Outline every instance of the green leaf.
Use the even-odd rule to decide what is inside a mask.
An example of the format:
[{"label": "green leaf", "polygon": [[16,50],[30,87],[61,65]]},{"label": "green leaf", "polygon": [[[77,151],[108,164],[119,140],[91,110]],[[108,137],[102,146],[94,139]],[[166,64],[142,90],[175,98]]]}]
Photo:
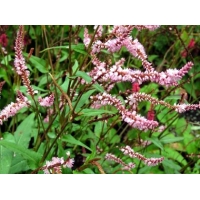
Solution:
[{"label": "green leaf", "polygon": [[89,147],[84,144],[76,139],[71,135],[67,134],[69,135],[65,135],[62,140],[71,144],[72,144],[84,147],[91,151],[92,151]]},{"label": "green leaf", "polygon": [[6,82],[10,84],[10,78],[8,78],[8,71],[6,69],[2,68],[0,68],[0,78],[1,78],[6,81]]},{"label": "green leaf", "polygon": [[90,83],[92,80],[92,78],[86,73],[82,71],[78,71],[76,74],[76,76],[82,77],[87,83]]},{"label": "green leaf", "polygon": [[167,100],[177,100],[181,99],[181,95],[171,95],[169,96],[168,96],[164,99]]},{"label": "green leaf", "polygon": [[151,138],[147,138],[147,140],[151,141],[153,144],[163,150],[163,146],[161,142],[158,138],[153,137]]},{"label": "green leaf", "polygon": [[12,151],[2,146],[0,146],[0,174],[8,174],[9,172],[12,161],[13,153]]},{"label": "green leaf", "polygon": [[87,51],[86,53],[84,44],[78,44],[76,45],[71,45],[72,50],[74,50],[74,51],[82,54],[87,55]]},{"label": "green leaf", "polygon": [[199,145],[197,144],[199,143],[194,142],[195,138],[192,134],[185,134],[184,132],[184,145],[185,143],[187,153],[194,153],[198,152]]},{"label": "green leaf", "polygon": [[113,144],[120,143],[121,138],[120,137],[119,135],[114,135],[112,139],[110,140],[110,144]]},{"label": "green leaf", "polygon": [[64,82],[63,83],[60,87],[65,91],[67,90],[69,83],[69,77],[66,77]]},{"label": "green leaf", "polygon": [[4,56],[3,60],[2,58],[1,64],[3,64],[7,66],[11,60],[12,60],[11,55],[6,55],[8,56]]},{"label": "green leaf", "polygon": [[79,67],[78,62],[76,59],[75,62],[72,68],[73,74],[77,71],[78,67]]},{"label": "green leaf", "polygon": [[59,60],[59,62],[63,62],[64,61],[68,58],[69,54],[67,52],[63,51],[62,52],[62,56]]},{"label": "green leaf", "polygon": [[89,97],[97,90],[90,90],[88,91],[81,96],[81,98],[78,103],[75,110],[77,112],[79,112],[80,108],[85,104],[86,104],[89,99]]},{"label": "green leaf", "polygon": [[187,93],[189,93],[194,99],[198,99],[197,98],[195,91],[196,90],[191,89],[191,83],[186,83],[185,82],[184,87],[187,91]]},{"label": "green leaf", "polygon": [[47,134],[49,138],[53,139],[57,137],[56,136],[55,132],[48,132],[48,134]]},{"label": "green leaf", "polygon": [[100,136],[102,132],[103,123],[105,122],[101,121],[97,121],[95,124],[94,132],[97,137],[100,138]]},{"label": "green leaf", "polygon": [[[81,44],[71,45],[71,49],[82,54],[87,55],[87,51],[86,53],[84,44],[80,43]],[[53,47],[47,48],[39,52],[41,53],[48,50],[55,49],[69,49],[69,46],[55,46],[57,47]]]},{"label": "green leaf", "polygon": [[154,62],[152,61],[159,57],[158,55],[157,55],[149,55],[148,58],[149,61],[152,62]]},{"label": "green leaf", "polygon": [[[5,174],[9,173],[10,168],[12,164],[13,156],[13,152],[10,150],[2,146],[0,146],[0,174]],[[13,135],[12,134],[8,132],[4,132],[3,136],[3,140],[15,143],[15,139]]]},{"label": "green leaf", "polygon": [[85,116],[95,116],[103,114],[115,114],[115,112],[107,110],[103,110],[91,109],[83,109],[81,112],[82,115]]},{"label": "green leaf", "polygon": [[30,114],[27,118],[25,118],[17,128],[16,132],[14,134],[15,139],[17,144],[19,145],[27,148],[28,147],[31,135],[31,129],[35,122],[34,123],[35,113]]},{"label": "green leaf", "polygon": [[183,31],[181,35],[181,39],[185,42],[187,42],[189,38],[188,33],[185,31]]},{"label": "green leaf", "polygon": [[30,168],[28,165],[27,161],[19,154],[18,154],[14,157],[13,158],[12,162],[9,172],[9,174],[21,173],[20,172],[29,170]]},{"label": "green leaf", "polygon": [[93,84],[93,87],[97,90],[101,92],[104,92],[104,88],[98,84],[96,83],[97,84]]},{"label": "green leaf", "polygon": [[34,86],[35,85],[32,86],[34,90],[36,90],[44,92],[48,92],[49,91],[40,87]]},{"label": "green leaf", "polygon": [[92,153],[90,154],[89,155],[86,159],[85,163],[89,163],[88,162],[96,157],[96,147],[92,149]]},{"label": "green leaf", "polygon": [[165,144],[169,143],[173,143],[181,141],[185,138],[183,137],[179,137],[169,138],[165,137],[159,140],[161,141],[161,142]]},{"label": "green leaf", "polygon": [[164,151],[162,151],[162,156],[165,156],[163,157],[168,158],[173,159],[173,160],[178,162],[182,164],[182,165],[186,165],[187,163],[187,161],[185,159],[180,153],[173,149],[168,147],[165,147]]},{"label": "green leaf", "polygon": [[88,174],[96,174],[91,170],[93,169],[87,168],[83,170],[83,173]]},{"label": "green leaf", "polygon": [[[48,92],[48,90],[45,90],[41,88],[36,86],[32,86],[34,90],[36,90],[44,92]],[[24,86],[20,86],[20,90],[21,92],[26,94],[27,92],[27,88]]]},{"label": "green leaf", "polygon": [[70,47],[68,46],[57,46],[53,47],[47,48],[39,52],[41,53],[49,50],[56,49],[68,49]]},{"label": "green leaf", "polygon": [[177,170],[180,170],[181,168],[178,164],[173,161],[166,158],[162,161],[162,164],[166,166],[167,167]]},{"label": "green leaf", "polygon": [[[35,67],[42,73],[48,73],[48,69],[47,69],[45,60],[42,59],[32,55],[29,59],[29,60],[32,64],[34,68]],[[23,53],[26,58],[28,58],[28,53]]]},{"label": "green leaf", "polygon": [[34,162],[36,164],[39,162],[42,156],[38,153],[34,152],[33,151],[18,145],[12,142],[4,141],[6,140],[1,140],[0,142],[0,146],[2,146],[16,153],[19,153],[20,154],[25,158],[30,161]]}]

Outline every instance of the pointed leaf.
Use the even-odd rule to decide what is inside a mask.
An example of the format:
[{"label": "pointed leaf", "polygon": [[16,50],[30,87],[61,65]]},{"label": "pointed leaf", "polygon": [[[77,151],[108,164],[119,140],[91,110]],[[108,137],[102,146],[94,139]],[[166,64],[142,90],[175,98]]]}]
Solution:
[{"label": "pointed leaf", "polygon": [[1,140],[0,142],[0,146],[2,146],[16,153],[19,153],[20,154],[25,158],[30,161],[31,161],[36,164],[39,162],[42,156],[41,154],[40,156],[40,154],[28,149],[18,145],[12,142],[8,142],[8,141]]},{"label": "pointed leaf", "polygon": [[92,78],[86,73],[82,71],[77,71],[76,76],[80,76],[81,77],[88,83],[90,83],[92,80]]},{"label": "pointed leaf", "polygon": [[82,115],[87,116],[96,116],[102,114],[107,114],[105,113],[110,114],[115,114],[115,112],[114,111],[104,110],[90,109],[84,109],[81,111]]},{"label": "pointed leaf", "polygon": [[71,135],[67,134],[69,135],[65,135],[63,138],[63,141],[73,144],[84,147],[91,151],[92,151],[89,147],[84,144],[76,139]]},{"label": "pointed leaf", "polygon": [[35,113],[30,114],[27,118],[25,118],[18,127],[15,133],[14,134],[15,139],[17,144],[24,147],[28,147],[31,135],[31,128],[34,124],[34,121]]},{"label": "pointed leaf", "polygon": [[151,138],[147,138],[147,140],[151,141],[153,144],[163,150],[163,146],[161,142],[158,138],[153,137]]},{"label": "pointed leaf", "polygon": [[11,166],[9,172],[9,174],[21,173],[22,171],[26,171],[30,169],[30,167],[29,167],[27,162],[20,154],[16,154],[15,158],[14,156],[13,158]]},{"label": "pointed leaf", "polygon": [[173,143],[181,141],[185,138],[183,137],[179,137],[169,138],[165,137],[166,138],[162,138],[160,141],[165,144],[169,143]]},{"label": "pointed leaf", "polygon": [[13,152],[10,150],[2,146],[0,146],[0,174],[8,174],[10,169],[11,164],[13,155]]},{"label": "pointed leaf", "polygon": [[[41,73],[48,73],[48,70],[46,66],[46,61],[38,57],[32,55],[29,59],[30,62],[32,63],[33,67],[37,68]],[[25,57],[28,57],[28,53],[23,53]]]}]

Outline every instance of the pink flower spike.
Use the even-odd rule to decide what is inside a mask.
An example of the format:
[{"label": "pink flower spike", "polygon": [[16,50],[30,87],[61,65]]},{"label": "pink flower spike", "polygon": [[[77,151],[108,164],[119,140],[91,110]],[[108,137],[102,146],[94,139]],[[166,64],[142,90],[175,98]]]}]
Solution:
[{"label": "pink flower spike", "polygon": [[135,28],[137,28],[139,30],[147,29],[151,31],[155,30],[155,29],[159,28],[159,25],[136,25]]},{"label": "pink flower spike", "polygon": [[164,157],[160,157],[162,158],[149,158],[144,161],[144,165],[145,164],[148,166],[155,166],[161,163],[164,159]]},{"label": "pink flower spike", "polygon": [[88,47],[88,45],[89,45],[91,40],[89,34],[88,35],[88,30],[86,27],[84,30],[84,40],[83,41],[85,46]]},{"label": "pink flower spike", "polygon": [[135,167],[135,164],[134,163],[130,163],[128,164],[124,163],[121,159],[110,153],[107,153],[105,157],[106,160],[111,160],[122,165],[123,166],[122,170],[130,170]]},{"label": "pink flower spike", "polygon": [[72,168],[74,164],[74,162],[75,162],[73,158],[71,159],[69,159],[66,161],[65,162],[63,165],[64,168],[69,167],[67,168]]},{"label": "pink flower spike", "polygon": [[38,100],[38,101],[41,106],[48,107],[52,106],[54,102],[54,93],[53,93],[47,97],[43,98],[39,97]]},{"label": "pink flower spike", "polygon": [[130,170],[134,168],[135,168],[135,164],[131,162],[129,163],[125,166],[121,169],[123,170]]},{"label": "pink flower spike", "polygon": [[99,25],[99,27],[96,25],[95,24],[94,29],[95,31],[97,28],[98,27],[97,33],[96,31],[95,39],[96,38],[103,36],[102,35],[103,30],[103,26],[101,25]]},{"label": "pink flower spike", "polygon": [[19,26],[19,30],[18,30],[14,48],[15,50],[15,58],[14,63],[15,69],[18,75],[21,76],[22,81],[24,85],[27,89],[27,93],[33,97],[35,93],[35,92],[32,87],[31,87],[29,78],[30,72],[28,70],[26,65],[25,64],[25,60],[23,56],[22,52],[24,45],[24,41],[23,34],[24,36],[23,30],[23,26]]},{"label": "pink flower spike", "polygon": [[23,96],[21,92],[18,91],[18,95],[16,99],[16,103],[11,102],[10,104],[6,106],[2,111],[1,109],[0,116],[0,125],[4,124],[3,123],[4,120],[5,122],[8,118],[13,116],[17,114],[18,111],[25,107],[26,107],[30,105],[30,103],[27,98]]}]

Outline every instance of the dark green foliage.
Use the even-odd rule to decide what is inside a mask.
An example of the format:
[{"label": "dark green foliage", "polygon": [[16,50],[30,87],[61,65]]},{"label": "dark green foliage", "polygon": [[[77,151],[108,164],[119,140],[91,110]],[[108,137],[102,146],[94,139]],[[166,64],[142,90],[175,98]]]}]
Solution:
[{"label": "dark green foliage", "polygon": [[[94,31],[93,26],[25,26],[25,44],[23,53],[30,75],[31,86],[38,91],[33,100],[27,93],[22,81],[14,70],[14,49],[10,46],[14,45],[18,26],[9,26],[5,31],[8,38],[7,54],[0,54],[0,81],[5,81],[1,94],[0,106],[1,110],[10,103],[16,101],[16,91],[20,90],[31,102],[30,106],[19,111],[16,115],[4,122],[0,127],[0,169],[0,174],[17,173],[43,173],[42,167],[54,157],[67,159],[66,153],[71,152],[70,157],[76,159],[73,169],[62,168],[62,173],[81,173],[90,174],[102,173],[101,167],[105,173],[151,173],[160,174],[199,173],[199,141],[200,127],[197,122],[200,122],[200,110],[188,111],[180,115],[174,111],[161,105],[154,106],[156,121],[167,128],[162,131],[154,130],[142,131],[132,128],[125,122],[123,122],[118,110],[113,106],[103,106],[97,109],[91,108],[92,101],[90,97],[99,93],[103,93],[105,85],[92,82],[92,78],[88,74],[94,67],[91,61],[91,56],[83,43],[84,27],[88,28],[89,32],[93,37]],[[137,38],[144,47],[148,56],[148,60],[153,63],[153,67],[159,72],[172,68],[180,69],[187,61],[194,61],[194,67],[179,83],[177,87],[165,87],[155,83],[145,82],[140,86],[140,91],[149,94],[158,99],[164,100],[172,105],[178,104],[181,98],[180,90],[184,90],[189,96],[185,101],[189,103],[198,102],[200,98],[200,83],[199,78],[200,64],[198,35],[200,30],[199,26],[162,26],[154,31],[140,30],[134,29],[131,34],[133,38]],[[120,51],[113,53],[103,50],[98,54],[100,60],[112,65],[121,58],[126,58],[123,68],[127,68],[143,70],[142,61],[133,57],[124,46]],[[137,152],[148,158],[155,158],[164,157],[164,161],[155,167],[149,167],[139,160],[130,158],[122,153],[119,148],[128,145]],[[125,104],[125,96],[132,90],[130,82],[121,82],[114,85],[110,93],[118,98]],[[105,160],[106,153],[111,153],[122,159],[124,163],[134,162],[137,167],[129,171],[123,171],[120,164]],[[55,100],[50,109],[39,105],[37,100],[39,96],[45,97],[54,92]],[[151,105],[149,101],[139,102],[137,109],[138,113],[146,117]],[[101,40],[106,42],[109,27],[105,26]],[[187,47],[193,37],[195,41],[195,46],[191,48]],[[149,140],[152,144],[142,145],[141,141]],[[44,120],[50,111],[49,122],[45,124]],[[34,48],[33,55],[29,55],[31,48]],[[187,56],[183,56],[183,51],[187,51]],[[81,79],[85,81],[86,85],[82,83]]]}]

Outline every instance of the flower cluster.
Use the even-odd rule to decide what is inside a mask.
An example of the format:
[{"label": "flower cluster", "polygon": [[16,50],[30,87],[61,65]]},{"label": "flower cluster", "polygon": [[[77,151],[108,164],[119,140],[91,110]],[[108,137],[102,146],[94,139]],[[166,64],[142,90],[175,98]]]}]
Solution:
[{"label": "flower cluster", "polygon": [[[85,29],[84,36],[84,43],[90,53],[94,67],[88,74],[92,78],[92,82],[89,84],[97,83],[101,85],[106,92],[91,97],[92,101],[92,108],[100,108],[101,106],[110,105],[116,107],[123,121],[127,122],[131,127],[146,131],[150,129],[156,130],[156,126],[160,132],[161,130],[158,126],[158,122],[154,121],[156,114],[152,108],[147,114],[147,118],[143,117],[138,114],[138,103],[142,101],[146,101],[150,102],[152,107],[158,105],[162,105],[179,113],[200,108],[200,104],[183,104],[182,102],[172,105],[162,100],[157,99],[148,94],[140,93],[140,85],[143,83],[148,81],[156,83],[166,87],[177,86],[184,75],[192,68],[193,64],[192,62],[187,62],[181,69],[168,69],[165,71],[157,72],[149,61],[143,46],[137,39],[133,39],[131,35],[132,30],[135,28],[139,30],[145,29],[154,30],[160,26],[140,26],[127,25],[123,26],[113,26],[113,27],[107,37],[103,39],[101,38],[103,29],[102,26],[95,26],[96,31],[94,36],[89,35],[87,29]],[[98,59],[98,54],[102,49],[106,49],[108,52],[113,53],[120,50],[124,46],[130,53],[134,57],[141,60],[144,70],[135,70],[128,67],[124,68],[125,59],[123,58],[111,65],[111,63]],[[130,95],[124,100],[125,104],[120,100],[109,93],[117,82],[128,82],[132,83],[132,94]],[[81,84],[87,84],[83,79]],[[89,42],[91,48],[88,48]]]},{"label": "flower cluster", "polygon": [[153,129],[158,126],[158,122],[152,120],[148,120],[144,117],[143,117],[136,113],[136,111],[132,111],[132,112],[125,108],[121,101],[115,97],[112,96],[112,95],[105,93],[101,94],[103,95],[99,94],[95,96],[91,96],[91,98],[93,101],[92,107],[94,108],[98,108],[103,105],[114,105],[122,116],[122,120],[128,123],[131,127],[146,131],[146,130]]},{"label": "flower cluster", "polygon": [[[158,158],[147,158],[142,155],[138,153],[133,151],[130,146],[125,146],[127,147],[123,147],[119,149],[124,153],[122,154],[127,155],[132,158],[137,158],[142,161],[143,161],[144,164],[148,166],[155,166],[161,163],[164,159],[164,157]],[[111,160],[122,165],[123,166],[122,170],[130,170],[134,168],[135,166],[135,164],[131,162],[127,164],[122,161],[123,160],[119,158],[112,154],[108,153],[107,153],[105,157],[106,160]]]},{"label": "flower cluster", "polygon": [[28,97],[24,97],[20,91],[18,91],[16,101],[16,103],[11,102],[11,103],[4,108],[0,113],[0,125],[4,124],[3,123],[3,121],[7,120],[8,118],[13,116],[20,110],[25,107],[29,106],[30,104],[30,103],[27,98]]},{"label": "flower cluster", "polygon": [[41,106],[48,107],[52,106],[54,102],[54,93],[52,93],[52,94],[44,98],[39,97],[38,100],[38,101]]},{"label": "flower cluster", "polygon": [[21,76],[22,80],[23,83],[26,88],[27,86],[27,93],[33,97],[35,92],[36,94],[37,92],[38,91],[34,91],[30,84],[30,82],[29,78],[30,72],[28,70],[26,65],[25,64],[25,60],[22,54],[22,50],[24,46],[23,27],[24,26],[19,26],[19,30],[18,30],[16,39],[15,44],[15,58],[14,63],[15,69],[18,75]]},{"label": "flower cluster", "polygon": [[142,161],[143,161],[145,165],[152,166],[158,165],[160,163],[164,160],[164,157],[158,158],[147,158],[140,154],[136,152],[134,152],[133,148],[132,150],[130,146],[125,146],[127,147],[122,147],[120,150],[122,151],[124,155],[127,155],[132,158],[137,158]]},{"label": "flower cluster", "polygon": [[140,139],[139,141],[141,146],[144,147],[145,147],[151,144],[153,142],[146,140]]},{"label": "flower cluster", "polygon": [[40,169],[43,170],[45,174],[62,174],[62,169],[61,167],[67,168],[65,167],[72,168],[74,163],[74,159],[72,158],[70,158],[70,154],[68,151],[67,154],[68,157],[65,161],[63,157],[59,158],[57,157],[53,157],[51,161],[46,161],[46,165],[45,165]]},{"label": "flower cluster", "polygon": [[157,105],[162,105],[171,109],[173,109],[179,113],[181,113],[189,110],[193,110],[200,109],[200,104],[174,104],[173,106],[170,104],[164,101],[160,100],[157,99],[148,94],[142,93],[134,93],[129,96],[128,96],[126,101],[124,101],[130,105],[132,105],[138,102],[143,101],[148,101],[152,103],[150,104]]},{"label": "flower cluster", "polygon": [[122,170],[130,170],[134,168],[135,166],[135,164],[133,163],[127,163],[129,164],[124,163],[121,159],[116,157],[115,155],[108,153],[107,153],[105,157],[106,160],[111,160],[122,165],[123,166]]},{"label": "flower cluster", "polygon": [[143,82],[149,81],[157,83],[161,85],[169,87],[170,86],[176,86],[178,83],[187,72],[192,68],[193,64],[192,62],[189,62],[183,66],[180,70],[174,69],[169,69],[165,71],[167,72],[158,72],[153,69],[149,71],[149,67],[151,66],[146,66],[147,70],[143,72],[139,70],[133,70],[129,68],[127,68],[123,69],[121,65],[123,64],[122,61],[120,65],[118,64],[119,65],[116,64],[109,68],[103,63],[99,61],[96,66],[89,74],[93,79],[95,81],[97,81],[101,83],[105,83],[109,82],[112,83],[123,82],[127,81],[133,83],[137,82],[140,86]]}]

